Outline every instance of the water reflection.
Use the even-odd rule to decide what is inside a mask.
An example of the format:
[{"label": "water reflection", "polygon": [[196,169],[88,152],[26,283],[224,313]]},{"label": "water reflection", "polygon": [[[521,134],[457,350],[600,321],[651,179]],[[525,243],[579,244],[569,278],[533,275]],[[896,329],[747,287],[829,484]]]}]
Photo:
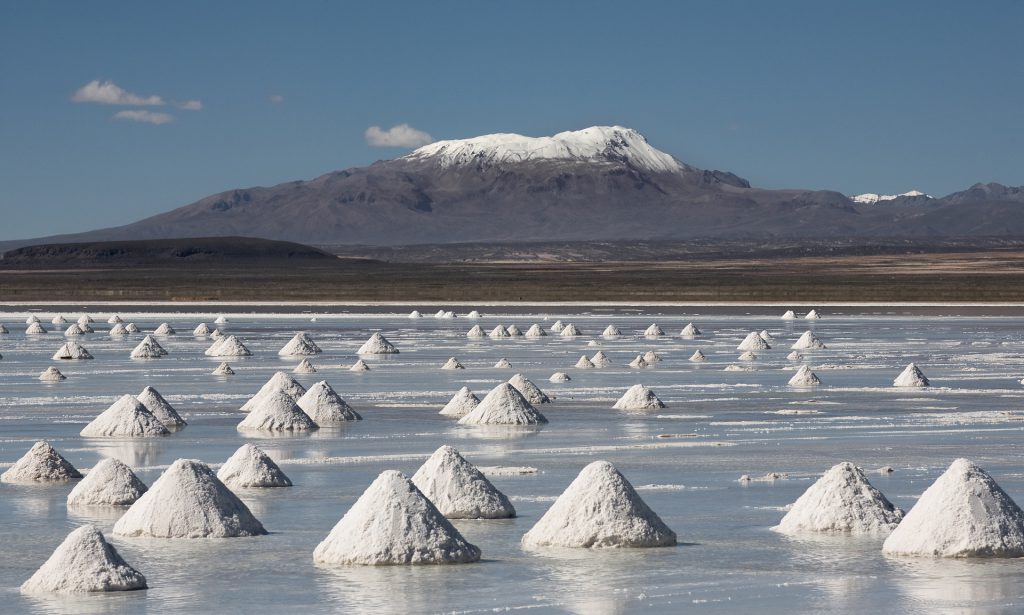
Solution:
[{"label": "water reflection", "polygon": [[161,454],[166,449],[166,444],[162,439],[158,440],[102,440],[92,439],[87,441],[99,455],[100,459],[110,457],[115,458],[132,468],[147,467],[157,465]]},{"label": "water reflection", "polygon": [[885,560],[892,572],[890,576],[897,590],[906,595],[914,605],[928,611],[939,611],[955,609],[965,612],[991,611],[993,607],[1007,608],[1011,604],[1020,604],[1024,598],[1024,586],[1020,584],[1021,559],[1003,559],[981,558],[972,559],[920,558],[886,556]]},{"label": "water reflection", "polygon": [[317,564],[315,568],[318,584],[328,599],[337,604],[339,611],[372,615],[387,614],[404,615],[410,613],[428,612],[436,609],[438,596],[449,594],[458,585],[467,583],[463,576],[467,568],[479,568],[483,564],[460,564],[452,565],[396,566],[341,566],[333,567]]}]

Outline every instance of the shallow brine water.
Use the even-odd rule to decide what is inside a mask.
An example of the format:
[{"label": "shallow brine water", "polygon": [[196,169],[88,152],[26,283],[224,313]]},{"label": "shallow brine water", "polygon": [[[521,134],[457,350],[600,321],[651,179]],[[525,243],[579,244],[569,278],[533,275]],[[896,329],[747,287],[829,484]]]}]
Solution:
[{"label": "shallow brine water", "polygon": [[[820,321],[782,321],[774,308],[687,311],[563,308],[546,316],[494,308],[481,319],[409,319],[403,314],[288,314],[231,314],[222,329],[243,339],[255,356],[228,360],[238,373],[227,378],[209,375],[221,360],[203,356],[211,340],[191,337],[192,327],[215,314],[121,313],[146,333],[167,320],[179,333],[161,340],[170,355],[153,361],[127,358],[143,335],[109,338],[105,313],[95,312],[97,332],[79,338],[96,360],[52,362],[66,327],[47,324],[55,311],[39,313],[50,335],[24,336],[25,313],[0,314],[11,333],[0,338],[0,470],[7,468],[37,440],[46,438],[81,471],[110,455],[130,464],[148,485],[178,457],[220,464],[245,441],[255,442],[272,456],[296,484],[290,489],[240,490],[239,494],[271,533],[257,538],[206,540],[125,539],[110,534],[119,509],[68,510],[64,502],[72,486],[0,485],[0,610],[15,612],[363,612],[367,613],[474,612],[527,608],[541,612],[610,613],[697,611],[704,612],[1015,612],[1024,609],[1024,560],[943,560],[883,557],[880,539],[835,537],[794,540],[769,530],[817,475],[843,459],[862,466],[875,486],[905,510],[956,457],[969,457],[990,472],[1010,495],[1024,503],[1022,315],[943,317],[885,313],[824,313]],[[335,568],[313,565],[312,551],[381,470],[397,469],[409,475],[441,444],[453,444],[474,465],[536,468],[532,473],[490,475],[491,481],[511,498],[520,516],[507,521],[455,521],[456,527],[483,551],[483,562],[469,565]],[[587,462],[611,460],[679,537],[678,547],[634,550],[521,550],[519,540]],[[345,427],[289,437],[248,438],[236,431],[241,405],[277,370],[290,371],[300,360],[276,355],[296,331],[308,331],[325,353],[311,358],[319,373],[296,376],[306,386],[325,378],[365,419]],[[148,591],[66,598],[23,597],[17,590],[74,527],[95,522],[129,562],[148,577]],[[463,384],[481,395],[519,371],[554,398],[540,408],[551,423],[535,429],[500,430],[460,426],[436,413]],[[146,384],[156,387],[190,423],[171,437],[143,440],[84,439],[77,433],[121,394],[138,394]],[[473,325],[551,326],[556,318],[577,324],[583,336],[469,340],[464,334]],[[790,345],[808,328],[828,345],[827,350],[801,352],[823,383],[812,390],[786,386],[797,364],[786,359]],[[610,407],[635,382],[651,386],[668,407],[645,413],[623,413]],[[402,350],[397,357],[367,357],[371,372],[347,372],[358,347],[378,330]],[[751,363],[737,361],[737,345],[749,331],[764,329],[778,338]],[[933,387],[909,390],[891,388],[893,378],[912,360],[922,367]],[[600,348],[612,358],[612,367],[586,370],[572,367],[581,354],[593,355]],[[648,349],[664,357],[654,368],[630,369],[626,363]],[[37,374],[56,362],[68,379],[56,384],[40,383]],[[704,336],[682,340],[677,333],[692,320]],[[789,475],[781,480],[736,481],[744,473],[756,478],[771,472]],[[654,321],[668,334],[655,340],[640,335]],[[607,324],[617,324],[624,336],[609,340],[599,335]],[[467,370],[440,370],[448,356],[458,357]],[[687,361],[697,347],[709,357],[705,364]],[[559,385],[547,382],[556,370],[573,378]],[[491,367],[504,356],[513,369]],[[735,363],[749,371],[722,371]],[[888,476],[873,470],[892,465]]]}]

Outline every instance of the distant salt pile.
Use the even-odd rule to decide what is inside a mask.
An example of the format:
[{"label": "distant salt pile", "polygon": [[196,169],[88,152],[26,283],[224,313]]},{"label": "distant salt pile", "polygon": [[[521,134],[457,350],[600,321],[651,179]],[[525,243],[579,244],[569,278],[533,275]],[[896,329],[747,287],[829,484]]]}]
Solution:
[{"label": "distant salt pile", "polygon": [[224,335],[219,329],[215,329],[210,333],[209,337],[214,340],[218,340],[224,337]]},{"label": "distant salt pile", "polygon": [[111,336],[123,336],[128,335],[127,329],[123,323],[117,323],[109,330],[108,334]]},{"label": "distant salt pile", "polygon": [[356,372],[360,372],[369,371],[370,369],[369,365],[365,363],[362,359],[358,359],[349,369],[349,371]]},{"label": "distant salt pile", "polygon": [[206,464],[195,460],[179,459],[172,464],[114,525],[113,532],[117,535],[132,537],[178,538],[221,538],[263,535],[267,532],[242,501],[223,484]]},{"label": "distant salt pile", "polygon": [[592,356],[590,360],[596,367],[600,368],[609,366],[612,363],[610,358],[602,351],[599,350]]},{"label": "distant salt pile", "polygon": [[782,320],[795,320],[797,319],[796,315],[793,310],[787,310],[781,317]]},{"label": "distant salt pile", "polygon": [[740,351],[755,350],[767,350],[772,347],[760,336],[759,332],[750,332],[737,348]]},{"label": "distant salt pile", "polygon": [[358,349],[357,354],[362,355],[389,354],[398,354],[399,350],[380,333],[375,333]]},{"label": "distant salt pile", "polygon": [[216,476],[223,484],[232,489],[243,488],[265,488],[288,487],[292,486],[292,482],[279,467],[264,451],[252,444],[247,443],[241,446],[224,464],[218,471]]},{"label": "distant salt pile", "polygon": [[54,316],[51,320],[51,324],[56,325],[63,325],[68,322],[63,316],[58,314]]},{"label": "distant salt pile", "polygon": [[227,318],[222,315],[220,315],[214,320],[214,324],[219,325],[227,324],[229,322]]},{"label": "distant salt pile", "polygon": [[64,336],[79,336],[84,335],[85,332],[83,330],[77,323],[72,323],[64,332]]},{"label": "distant salt pile", "polygon": [[413,319],[417,319],[422,318],[422,316],[421,312],[417,310],[413,310],[409,315],[409,318]]},{"label": "distant salt pile", "polygon": [[465,369],[463,365],[458,359],[454,357],[450,357],[447,361],[441,368],[447,370],[452,370]]},{"label": "distant salt pile", "polygon": [[487,336],[485,332],[479,324],[472,327],[466,334],[467,338],[483,338]]},{"label": "distant salt pile", "polygon": [[643,356],[644,360],[649,364],[653,364],[662,361],[662,357],[656,353],[652,350],[651,350],[644,353]]},{"label": "distant salt pile", "polygon": [[40,482],[60,482],[83,478],[78,470],[59,453],[48,442],[40,440],[36,442],[28,451],[0,476],[0,482],[29,484]]},{"label": "distant salt pile", "polygon": [[312,356],[323,352],[320,348],[311,338],[308,334],[301,332],[295,334],[287,344],[278,351],[278,356]]},{"label": "distant salt pile", "polygon": [[0,324],[0,334],[9,334],[9,330],[2,324]]},{"label": "distant salt pile", "polygon": [[653,322],[644,332],[644,336],[649,337],[658,337],[664,335],[664,332],[659,325]]},{"label": "distant salt pile", "polygon": [[892,386],[899,387],[929,387],[930,383],[923,373],[914,363],[910,363],[894,381]]},{"label": "distant salt pile", "polygon": [[479,311],[474,309],[469,312],[466,316],[468,318],[473,319],[477,319],[481,318],[481,315]]},{"label": "distant salt pile", "polygon": [[612,464],[606,461],[595,461],[584,468],[576,478],[534,526],[522,538],[523,547],[627,548],[672,546],[676,544],[676,535],[646,504],[625,477],[620,474]]},{"label": "distant salt pile", "polygon": [[497,369],[510,369],[514,366],[504,357],[498,360],[493,367]]},{"label": "distant salt pile", "polygon": [[176,330],[166,322],[162,323],[154,330],[153,335],[160,336],[167,336],[176,335]]},{"label": "distant salt pile", "polygon": [[25,331],[25,334],[29,335],[44,334],[48,333],[47,331],[40,323],[36,322],[28,325]]},{"label": "distant salt pile", "polygon": [[108,318],[106,322],[111,325],[118,324],[123,322],[122,318],[118,314],[113,314]]},{"label": "distant salt pile", "polygon": [[94,333],[94,329],[87,323],[78,323],[79,328],[81,329],[83,333]]},{"label": "distant salt pile", "polygon": [[446,312],[442,309],[440,309],[434,314],[434,318],[438,318],[439,319],[444,318]]},{"label": "distant salt pile", "polygon": [[738,360],[743,361],[753,361],[757,359],[757,355],[751,351],[747,351],[738,356]]},{"label": "distant salt pile", "polygon": [[139,402],[164,425],[170,429],[176,429],[186,426],[187,422],[183,419],[175,409],[156,389],[151,386],[146,386],[139,395],[136,396]]},{"label": "distant salt pile", "polygon": [[514,387],[532,404],[542,404],[551,402],[549,398],[539,387],[520,373],[517,373],[507,381]]},{"label": "distant salt pile", "polygon": [[452,311],[445,311],[442,317],[444,319],[453,319],[457,318],[456,312]]},{"label": "distant salt pile", "polygon": [[584,354],[579,359],[575,364],[574,367],[582,369],[590,369],[596,367],[594,363]]},{"label": "distant salt pile", "polygon": [[788,382],[788,386],[803,387],[807,387],[820,385],[821,383],[820,379],[812,372],[808,366],[804,365],[803,364]]},{"label": "distant salt pile", "polygon": [[515,324],[508,326],[507,331],[510,337],[521,337],[524,336],[522,332]]},{"label": "distant salt pile", "polygon": [[547,423],[547,418],[537,410],[517,388],[506,382],[498,385],[484,397],[474,409],[459,420],[459,424],[496,425],[531,425]]},{"label": "distant salt pile", "polygon": [[319,381],[313,385],[296,401],[296,405],[312,419],[319,426],[341,425],[351,421],[361,420],[362,418],[326,381]]},{"label": "distant salt pile", "polygon": [[621,336],[621,332],[619,328],[613,324],[609,324],[602,333],[602,337],[616,337]]},{"label": "distant salt pile", "polygon": [[303,359],[292,371],[293,373],[300,374],[311,374],[317,372],[316,368],[310,363],[308,359]]},{"label": "distant salt pile", "polygon": [[226,376],[235,375],[235,372],[227,362],[221,362],[220,365],[210,374],[217,376]]},{"label": "distant salt pile", "polygon": [[613,409],[620,410],[644,410],[660,408],[664,408],[665,404],[657,397],[653,390],[641,384],[637,384],[630,387],[613,406]]},{"label": "distant salt pile", "polygon": [[707,360],[705,354],[698,348],[690,357],[688,360],[692,362],[702,362]]},{"label": "distant salt pile", "polygon": [[229,335],[219,339],[205,351],[206,356],[217,357],[228,357],[251,356],[251,352],[235,335]]},{"label": "distant salt pile", "polygon": [[549,382],[556,383],[562,383],[570,381],[571,377],[567,374],[563,372],[556,372],[549,378]]},{"label": "distant salt pile", "polygon": [[468,387],[463,386],[442,409],[438,414],[451,417],[460,418],[468,414],[474,410],[479,403],[479,399]]},{"label": "distant salt pile", "polygon": [[815,349],[825,349],[826,345],[818,338],[814,334],[812,331],[809,330],[804,332],[798,340],[790,348],[794,350]]},{"label": "distant salt pile", "polygon": [[314,551],[313,558],[316,563],[339,565],[415,565],[471,563],[480,560],[480,549],[466,541],[458,531],[431,502],[409,479],[397,471],[390,470],[381,473],[359,498]]},{"label": "distant salt pile", "polygon": [[248,414],[235,428],[240,431],[265,431],[274,432],[287,431],[291,432],[313,430],[318,429],[319,425],[297,405],[295,399],[283,390],[276,389],[268,393],[254,397],[250,400],[253,404]]},{"label": "distant salt pile", "polygon": [[535,323],[529,327],[525,335],[527,337],[543,337],[548,335],[540,325]]},{"label": "distant salt pile", "polygon": [[155,416],[135,397],[131,395],[124,395],[115,402],[83,428],[79,434],[83,437],[154,437],[165,436],[170,433],[161,421]]},{"label": "distant salt pile", "polygon": [[631,368],[639,369],[646,368],[651,366],[644,358],[640,353],[627,365]]},{"label": "distant salt pile", "polygon": [[86,506],[128,506],[134,503],[147,489],[146,485],[140,480],[126,464],[114,458],[106,458],[101,461],[88,472],[83,480],[76,484],[67,497],[67,507]]},{"label": "distant salt pile", "polygon": [[204,322],[197,325],[193,330],[192,334],[196,337],[207,337],[212,333],[212,329]]},{"label": "distant salt pile", "polygon": [[804,356],[796,350],[794,350],[786,356],[787,360],[794,361],[800,361],[804,359]]},{"label": "distant salt pile", "polygon": [[570,323],[563,328],[560,333],[560,336],[565,337],[573,337],[583,335],[580,331],[574,324]]},{"label": "distant salt pile", "polygon": [[985,471],[967,459],[957,459],[921,496],[917,502],[883,544],[883,552],[887,554],[948,557],[1024,557],[1024,512]]},{"label": "distant salt pile", "polygon": [[305,387],[287,373],[278,371],[261,387],[259,391],[244,404],[239,410],[246,412],[250,411],[257,403],[259,399],[275,391],[283,391],[293,400],[297,400],[307,392]]},{"label": "distant salt pile", "polygon": [[766,330],[759,331],[759,336],[765,341],[771,343],[775,338],[771,333]]},{"label": "distant salt pile", "polygon": [[686,325],[680,332],[680,337],[685,338],[691,338],[701,336],[702,334],[701,330],[699,329],[691,322]]},{"label": "distant salt pile", "polygon": [[786,534],[799,534],[805,532],[820,532],[881,535],[887,534],[898,525],[903,517],[903,511],[891,504],[884,495],[872,486],[861,469],[848,462],[843,462],[834,466],[804,492],[796,501],[778,525],[771,529]]},{"label": "distant salt pile", "polygon": [[137,359],[144,359],[159,358],[169,353],[150,335],[146,335],[144,339],[131,351],[130,358]]},{"label": "distant salt pile", "polygon": [[557,333],[561,333],[565,327],[565,326],[561,320],[556,320],[556,322],[548,329],[552,332]]},{"label": "distant salt pile", "polygon": [[45,382],[57,382],[67,379],[55,366],[50,366],[39,375],[38,380]]},{"label": "distant salt pile", "polygon": [[456,449],[447,445],[439,448],[413,475],[412,482],[447,519],[495,519],[516,517],[516,511],[508,498],[492,485],[488,479],[473,465],[464,459]]},{"label": "distant salt pile", "polygon": [[70,341],[63,344],[57,352],[52,357],[53,360],[90,360],[94,358],[85,347],[75,341]]},{"label": "distant salt pile", "polygon": [[499,324],[489,333],[489,337],[496,339],[501,338],[506,338],[510,337],[508,330],[504,326]]},{"label": "distant salt pile", "polygon": [[820,315],[818,313],[815,309],[811,309],[805,316],[804,319],[807,320],[813,320],[820,319]]},{"label": "distant salt pile", "polygon": [[26,318],[25,324],[28,325],[36,324],[40,323],[40,319],[36,316],[35,315],[31,315]]},{"label": "distant salt pile", "polygon": [[748,368],[733,364],[727,366],[722,370],[724,371],[748,371]]},{"label": "distant salt pile", "polygon": [[142,574],[127,564],[114,547],[108,543],[99,529],[91,525],[85,525],[71,532],[41,567],[20,587],[20,592],[28,594],[45,594],[52,593],[73,594],[139,590],[147,588],[147,582]]},{"label": "distant salt pile", "polygon": [[132,334],[140,332],[139,331],[138,327],[133,323],[128,323],[125,325],[125,329],[128,333]]},{"label": "distant salt pile", "polygon": [[81,325],[89,325],[95,322],[89,315],[84,314],[78,318],[77,322]]}]

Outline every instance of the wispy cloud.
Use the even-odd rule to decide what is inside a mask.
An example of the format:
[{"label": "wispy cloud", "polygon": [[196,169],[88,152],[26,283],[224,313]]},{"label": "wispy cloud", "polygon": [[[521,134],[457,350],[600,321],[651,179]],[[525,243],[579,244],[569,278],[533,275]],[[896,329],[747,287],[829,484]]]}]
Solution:
[{"label": "wispy cloud", "polygon": [[93,103],[111,105],[154,106],[160,106],[165,104],[162,98],[156,95],[142,96],[125,90],[111,81],[104,81],[94,80],[81,87],[72,94],[71,101],[81,103]]},{"label": "wispy cloud", "polygon": [[365,139],[369,145],[377,147],[394,147],[409,148],[422,146],[432,142],[433,138],[427,133],[403,123],[383,131],[379,126],[372,126],[365,130]]},{"label": "wispy cloud", "polygon": [[280,94],[273,94],[269,96],[269,101],[274,104],[279,104],[285,101],[285,97]]},{"label": "wispy cloud", "polygon": [[170,123],[174,121],[174,116],[167,113],[149,111],[147,110],[125,110],[117,112],[113,115],[113,119],[158,125]]},{"label": "wispy cloud", "polygon": [[198,100],[189,100],[185,101],[176,103],[177,107],[183,110],[193,111],[197,111],[202,110],[203,106],[202,102]]}]

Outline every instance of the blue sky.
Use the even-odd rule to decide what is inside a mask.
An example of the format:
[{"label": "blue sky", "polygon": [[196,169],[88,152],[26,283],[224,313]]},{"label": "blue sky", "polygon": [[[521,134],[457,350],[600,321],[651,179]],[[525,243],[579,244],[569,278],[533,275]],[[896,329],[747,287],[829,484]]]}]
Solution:
[{"label": "blue sky", "polygon": [[[697,166],[730,170],[763,187],[833,188],[847,193],[922,190],[940,196],[982,180],[1024,185],[1024,3],[763,1],[741,2],[245,2],[108,3],[104,2],[5,2],[0,10],[0,240],[76,231],[133,221],[229,188],[278,183],[401,155],[406,149],[369,145],[366,130],[405,124],[438,140],[507,131],[539,136],[595,124],[619,124],[639,129],[653,145]],[[94,80],[122,88],[93,88],[78,99],[132,102],[124,105],[73,101],[74,93]]]}]

